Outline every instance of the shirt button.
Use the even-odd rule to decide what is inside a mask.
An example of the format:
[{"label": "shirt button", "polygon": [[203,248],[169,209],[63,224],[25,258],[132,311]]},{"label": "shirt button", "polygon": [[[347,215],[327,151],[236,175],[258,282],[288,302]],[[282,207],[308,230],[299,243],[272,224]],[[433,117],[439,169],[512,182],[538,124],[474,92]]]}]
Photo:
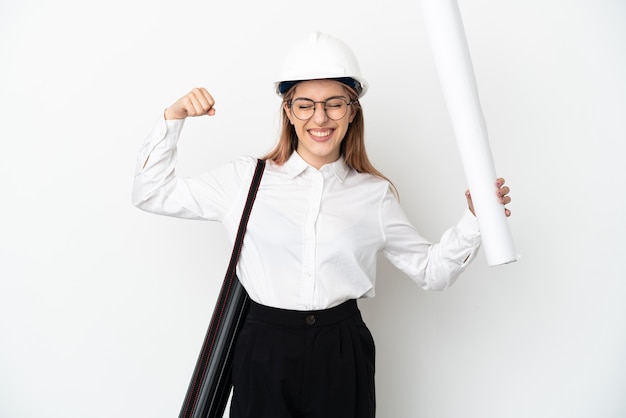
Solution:
[{"label": "shirt button", "polygon": [[309,325],[314,325],[316,321],[316,319],[314,315],[308,315],[306,318],[306,324]]}]

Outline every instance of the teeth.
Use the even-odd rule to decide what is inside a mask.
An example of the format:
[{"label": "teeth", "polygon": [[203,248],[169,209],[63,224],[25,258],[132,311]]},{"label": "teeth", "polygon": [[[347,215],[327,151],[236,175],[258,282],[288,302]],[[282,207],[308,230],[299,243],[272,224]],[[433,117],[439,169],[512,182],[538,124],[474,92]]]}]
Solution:
[{"label": "teeth", "polygon": [[332,131],[330,130],[326,131],[310,131],[311,135],[315,136],[316,137],[323,137],[328,136],[330,135]]}]

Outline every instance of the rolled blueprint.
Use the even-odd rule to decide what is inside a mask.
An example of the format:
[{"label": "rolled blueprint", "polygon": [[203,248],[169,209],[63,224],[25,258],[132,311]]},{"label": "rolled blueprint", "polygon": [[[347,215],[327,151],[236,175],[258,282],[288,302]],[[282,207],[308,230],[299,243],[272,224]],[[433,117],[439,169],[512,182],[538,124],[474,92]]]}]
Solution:
[{"label": "rolled blueprint", "polygon": [[481,232],[484,249],[488,265],[493,266],[517,261],[517,256],[507,220],[502,205],[497,201],[495,181],[497,177],[489,144],[485,120],[480,105],[478,91],[458,4],[456,0],[422,0],[421,5],[426,29],[457,143]]}]

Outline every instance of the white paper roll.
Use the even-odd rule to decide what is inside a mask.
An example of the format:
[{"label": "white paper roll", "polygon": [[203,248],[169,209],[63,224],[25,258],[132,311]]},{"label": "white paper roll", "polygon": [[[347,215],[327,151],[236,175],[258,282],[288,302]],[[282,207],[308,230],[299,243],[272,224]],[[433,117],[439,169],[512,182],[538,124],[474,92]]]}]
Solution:
[{"label": "white paper roll", "polygon": [[494,266],[512,262],[518,260],[507,220],[502,205],[497,201],[495,181],[497,177],[489,144],[486,126],[480,104],[476,82],[457,0],[422,0],[421,5],[428,37],[439,76],[464,169],[480,228],[488,266]]}]

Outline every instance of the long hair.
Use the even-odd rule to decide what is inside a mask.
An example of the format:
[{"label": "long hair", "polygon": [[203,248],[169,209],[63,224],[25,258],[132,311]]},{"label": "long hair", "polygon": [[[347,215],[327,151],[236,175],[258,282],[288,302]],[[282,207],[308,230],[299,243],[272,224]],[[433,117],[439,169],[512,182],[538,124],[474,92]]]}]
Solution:
[{"label": "long hair", "polygon": [[[392,188],[393,193],[398,197],[398,191],[391,181],[373,166],[367,155],[364,138],[365,137],[363,112],[360,105],[356,91],[348,87],[344,87],[352,103],[350,111],[355,113],[354,119],[350,124],[343,140],[340,146],[340,153],[349,167],[360,173],[368,173],[383,179],[389,182]],[[281,126],[281,131],[278,142],[274,149],[264,156],[263,159],[270,160],[276,164],[281,165],[285,163],[297,148],[298,142],[298,138],[294,127],[287,116],[284,104],[290,101],[294,97],[296,85],[294,85],[285,93],[281,105],[282,114]]]}]

